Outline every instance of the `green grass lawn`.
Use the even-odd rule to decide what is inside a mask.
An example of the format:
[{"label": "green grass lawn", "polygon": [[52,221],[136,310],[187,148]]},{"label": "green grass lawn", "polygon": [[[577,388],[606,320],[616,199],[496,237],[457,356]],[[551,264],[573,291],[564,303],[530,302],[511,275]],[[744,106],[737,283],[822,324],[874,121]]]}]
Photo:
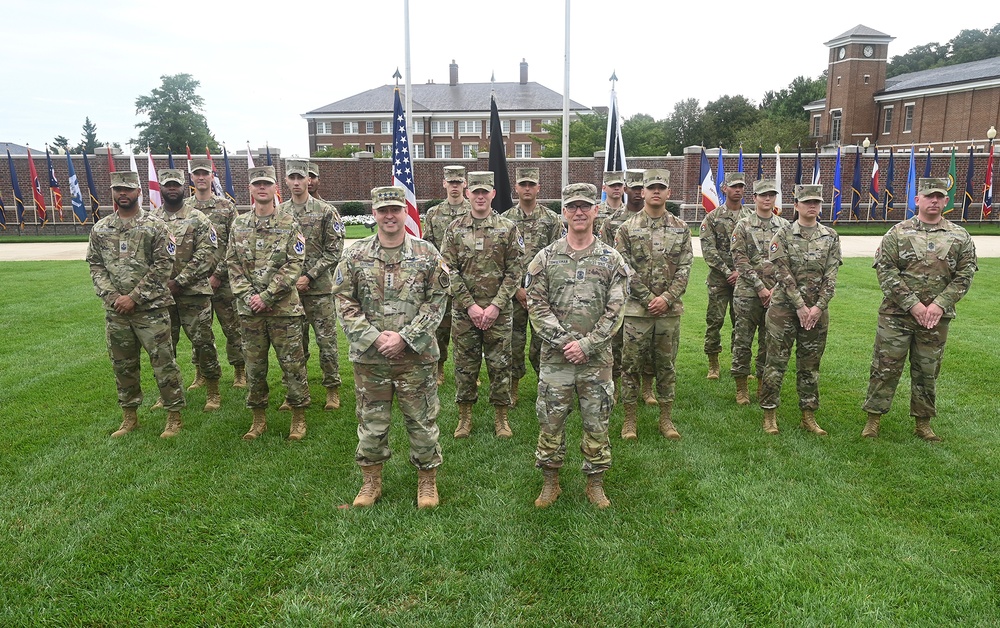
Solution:
[{"label": "green grass lawn", "polygon": [[[314,408],[307,413],[309,433],[302,443],[285,442],[290,414],[275,411],[282,398],[279,371],[272,362],[270,430],[255,443],[241,441],[251,416],[224,365],[222,411],[204,415],[205,389],[189,393],[184,431],[169,442],[158,438],[166,415],[147,411],[156,396],[147,360],[143,361],[145,400],[138,431],[120,440],[107,438],[120,422],[100,307],[83,262],[0,263],[0,505],[0,621],[2,625],[624,625],[996,625],[1000,611],[1000,492],[996,480],[1000,446],[997,418],[995,296],[1000,290],[1000,260],[986,259],[953,324],[939,385],[937,431],[946,441],[934,446],[912,437],[906,376],[878,441],[859,437],[879,292],[869,260],[848,259],[831,310],[831,335],[822,370],[819,422],[831,435],[823,439],[799,431],[793,372],[786,377],[777,437],[762,434],[760,408],[734,406],[732,377],[708,382],[703,353],[705,265],[696,261],[683,319],[675,418],[684,440],[669,443],[656,433],[656,408],[640,407],[639,442],[620,442],[621,406],[612,415],[614,466],[605,481],[612,508],[596,512],[583,496],[578,415],[571,415],[562,496],[552,508],[540,512],[532,506],[542,480],[532,461],[537,428],[532,376],[522,382],[521,404],[512,412],[513,440],[495,440],[484,388],[470,440],[452,439],[457,416],[451,375],[442,389],[441,507],[426,513],[415,509],[416,472],[407,462],[405,430],[397,420],[390,437],[397,454],[385,467],[384,499],[371,510],[347,509],[361,483],[352,455],[357,441],[351,369],[342,342],[343,409],[325,414],[315,349],[310,368]],[[187,383],[194,375],[184,339],[178,352]]]}]

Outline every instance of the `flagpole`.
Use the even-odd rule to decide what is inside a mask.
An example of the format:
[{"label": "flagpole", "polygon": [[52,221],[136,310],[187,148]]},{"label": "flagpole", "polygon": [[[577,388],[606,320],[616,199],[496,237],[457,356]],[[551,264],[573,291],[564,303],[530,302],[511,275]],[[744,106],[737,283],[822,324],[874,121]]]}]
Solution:
[{"label": "flagpole", "polygon": [[[867,151],[870,145],[870,141],[867,136],[862,143],[865,155],[867,155]],[[872,204],[870,199],[868,210],[867,213],[866,222],[870,222],[872,213]],[[871,198],[871,191],[870,187],[872,182],[871,177],[869,177],[869,188],[870,190],[869,195]],[[877,144],[876,149],[877,151]]]},{"label": "flagpole", "polygon": [[570,8],[571,0],[565,0],[564,73],[563,113],[562,136],[562,151],[561,188],[569,184],[569,128],[570,124],[569,117],[570,63]]},{"label": "flagpole", "polygon": [[[411,75],[410,42],[409,0],[404,0],[404,38],[405,52],[404,56],[405,76],[405,113],[407,125],[407,138],[412,138],[412,124],[413,117],[412,110]],[[411,151],[411,159],[413,155],[413,151]]]}]

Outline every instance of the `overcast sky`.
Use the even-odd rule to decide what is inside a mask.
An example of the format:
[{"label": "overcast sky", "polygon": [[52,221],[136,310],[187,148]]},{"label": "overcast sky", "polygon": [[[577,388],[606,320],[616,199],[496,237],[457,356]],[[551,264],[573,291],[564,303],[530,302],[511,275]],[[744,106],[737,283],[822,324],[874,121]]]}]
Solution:
[{"label": "overcast sky", "polygon": [[[126,143],[137,135],[134,99],[158,86],[162,74],[189,73],[199,80],[210,130],[234,152],[246,145],[281,147],[283,157],[307,154],[306,122],[300,114],[380,85],[390,84],[396,67],[405,72],[403,0],[331,1],[313,3],[110,0],[1,0],[0,39],[6,52],[0,71],[0,140],[42,148],[58,134],[77,144],[86,115],[97,125],[99,140]],[[590,107],[608,105],[611,73],[617,72],[619,105],[624,117],[643,112],[658,119],[668,116],[679,99],[696,98],[704,104],[721,96],[741,94],[758,103],[766,90],[783,88],[797,76],[817,77],[827,66],[827,41],[861,23],[895,37],[889,48],[890,57],[931,41],[944,43],[964,29],[992,27],[997,18],[982,21],[984,4],[965,0],[893,2],[855,1],[801,3],[716,0],[689,3],[664,0],[571,0],[571,98]],[[412,83],[447,83],[450,60],[459,64],[459,82],[487,82],[495,71],[496,81],[518,81],[521,58],[529,63],[529,79],[563,93],[565,0],[410,0]]]}]

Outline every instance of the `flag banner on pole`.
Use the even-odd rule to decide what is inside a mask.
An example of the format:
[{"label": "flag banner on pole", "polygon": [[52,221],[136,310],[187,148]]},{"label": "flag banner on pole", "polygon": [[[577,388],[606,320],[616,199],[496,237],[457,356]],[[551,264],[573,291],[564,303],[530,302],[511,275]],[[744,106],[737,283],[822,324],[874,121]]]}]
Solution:
[{"label": "flag banner on pole", "polygon": [[46,146],[46,157],[49,175],[50,179],[49,184],[52,195],[53,205],[54,212],[59,210],[60,220],[64,220],[63,204],[60,184],[56,178],[48,146]]},{"label": "flag banner on pole", "polygon": [[16,213],[16,217],[19,227],[24,227],[24,220],[25,208],[22,195],[13,161],[9,149],[7,149],[7,155]]},{"label": "flag banner on pole", "polygon": [[29,149],[27,149],[28,158],[29,172],[33,193],[33,197],[36,213],[36,217],[40,222],[43,227],[47,223],[47,210],[45,200],[41,190],[40,183],[35,165]]},{"label": "flag banner on pole", "polygon": [[250,148],[249,141],[247,144],[247,158],[248,170],[255,167],[255,165],[251,149]]},{"label": "flag banner on pole", "polygon": [[188,143],[186,145],[187,167],[186,169],[188,173],[189,194],[192,196],[195,194],[195,189],[190,171],[192,157],[190,148]]},{"label": "flag banner on pole", "polygon": [[[206,156],[210,161],[212,169],[212,187],[214,196],[225,198],[226,196],[221,184],[210,150],[206,144]],[[281,186],[276,185],[276,189]]]},{"label": "flag banner on pole", "polygon": [[233,203],[236,204],[235,192],[230,165],[228,158],[228,153],[225,144],[223,144],[224,167],[225,173],[225,197]]},{"label": "flag banner on pole", "polygon": [[861,163],[860,158],[861,154],[860,147],[856,147],[856,156],[851,190],[852,194],[851,199],[851,213],[855,219],[860,220],[860,213],[861,191],[860,193],[861,181],[860,177]]},{"label": "flag banner on pole", "polygon": [[894,191],[893,187],[894,171],[894,153],[892,147],[890,148],[889,158],[884,188],[885,197],[884,204],[884,215],[888,218],[889,213],[894,207]]},{"label": "flag banner on pole", "polygon": [[611,89],[611,101],[606,135],[604,172],[610,172],[623,171],[627,169],[625,151],[622,140],[621,125],[617,104],[617,97],[616,91]]},{"label": "flag banner on pole", "polygon": [[911,145],[911,150],[909,166],[907,178],[906,191],[906,219],[912,218],[916,212],[915,198],[917,189],[916,184],[915,148]]},{"label": "flag banner on pole", "polygon": [[955,209],[955,202],[957,187],[957,176],[956,153],[956,148],[953,146],[951,154],[948,175],[948,199],[946,207],[943,214],[947,214]]},{"label": "flag banner on pole", "polygon": [[702,206],[707,213],[712,211],[720,205],[716,186],[710,164],[704,148],[702,148],[701,155],[701,160],[699,181],[701,186],[701,200]]},{"label": "flag banner on pole", "polygon": [[928,145],[928,149],[926,153],[926,157],[923,178],[927,178],[931,177],[931,153],[932,147]]},{"label": "flag banner on pole", "polygon": [[110,174],[116,171],[114,161],[111,150],[111,146],[106,146],[107,151],[108,165],[108,170]]},{"label": "flag banner on pole", "polygon": [[511,187],[507,164],[506,151],[503,139],[503,131],[495,96],[491,95],[490,141],[489,162],[489,170],[494,173],[494,187],[497,192],[491,204],[492,208],[501,213],[514,206],[511,196]]},{"label": "flag banner on pole", "polygon": [[86,176],[88,185],[92,222],[95,223],[100,219],[100,202],[97,196],[92,171],[87,154],[85,152],[83,156]]},{"label": "flag banner on pole", "polygon": [[988,158],[984,188],[982,214],[983,219],[989,219],[992,213],[993,193],[993,185],[994,145],[993,140],[990,140],[990,150]]},{"label": "flag banner on pole", "polygon": [[[406,217],[404,226],[407,233],[417,237],[422,235],[419,215],[416,205],[414,179],[412,168],[412,154],[409,148],[407,128],[407,122],[400,98],[399,88],[397,86],[394,91],[393,128],[393,156],[391,185],[401,187],[405,190],[406,206]],[[509,188],[505,195],[510,196]]]},{"label": "flag banner on pole", "polygon": [[168,168],[173,169],[175,169],[175,164],[173,158],[171,149],[168,146]]},{"label": "flag banner on pole", "polygon": [[967,222],[969,210],[973,202],[974,161],[974,151],[972,146],[969,147],[969,155],[967,177],[965,195],[963,201],[963,209],[962,220]]},{"label": "flag banner on pole", "polygon": [[758,154],[757,169],[757,173],[756,180],[761,180],[763,177],[763,169],[762,162],[763,164],[762,151],[762,147],[759,145]]},{"label": "flag banner on pole", "polygon": [[5,213],[5,205],[3,199],[2,192],[0,192],[0,228],[6,230],[7,223]]},{"label": "flag banner on pole", "polygon": [[819,153],[818,146],[815,151],[814,158],[813,173],[811,181],[813,185],[819,185],[821,182],[821,174]]},{"label": "flag banner on pole", "polygon": [[724,185],[725,179],[723,152],[722,146],[719,145],[717,162],[716,193],[720,206],[725,200],[725,195],[722,189]]},{"label": "flag banner on pole", "polygon": [[[137,164],[135,158],[134,153],[130,152],[130,170],[138,175]],[[138,206],[141,208],[144,204],[144,196],[140,182],[138,201]]]},{"label": "flag banner on pole", "polygon": [[797,162],[796,173],[794,181],[796,185],[800,185],[802,182],[802,158],[801,145],[798,145],[797,152]]},{"label": "flag banner on pole", "polygon": [[782,191],[781,193],[782,182],[780,162],[780,147],[776,146],[775,171],[776,185],[778,189],[775,199],[775,203],[772,212],[777,215],[781,215],[782,211]]},{"label": "flag banner on pole", "polygon": [[881,219],[879,212],[879,200],[881,196],[879,182],[880,174],[879,170],[878,149],[876,144],[874,154],[874,158],[870,183],[870,190],[869,217],[873,216],[877,219]]},{"label": "flag banner on pole", "polygon": [[150,149],[147,145],[148,165],[148,182],[150,209],[157,209],[162,206],[162,197],[158,177]]},{"label": "flag banner on pole", "polygon": [[67,152],[66,156],[67,160],[68,180],[69,190],[73,212],[78,221],[82,224],[86,222],[87,218],[87,214],[82,195],[82,191],[72,161],[71,155]]},{"label": "flag banner on pole", "polygon": [[737,168],[737,172],[744,173],[744,164],[742,143],[739,147],[739,152]]},{"label": "flag banner on pole", "polygon": [[842,180],[841,149],[839,145],[837,151],[833,184],[832,211],[832,221],[834,225],[837,222],[842,208],[842,194],[841,190]]},{"label": "flag banner on pole", "polygon": [[[277,204],[280,204],[282,202],[281,193],[281,186],[276,184],[275,191],[275,199]],[[272,157],[269,149],[269,145],[266,143],[266,165],[273,166]]]}]

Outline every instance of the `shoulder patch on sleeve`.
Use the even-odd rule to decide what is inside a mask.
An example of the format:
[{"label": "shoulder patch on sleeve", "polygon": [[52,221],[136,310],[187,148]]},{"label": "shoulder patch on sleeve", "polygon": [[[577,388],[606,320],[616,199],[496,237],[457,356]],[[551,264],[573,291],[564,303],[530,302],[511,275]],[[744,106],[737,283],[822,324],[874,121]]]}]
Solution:
[{"label": "shoulder patch on sleeve", "polygon": [[772,240],[769,247],[769,251],[772,253],[776,252],[778,250],[778,246],[776,242]]},{"label": "shoulder patch on sleeve", "polygon": [[344,279],[342,268],[338,265],[335,275],[335,284],[339,286],[343,283]]},{"label": "shoulder patch on sleeve", "polygon": [[216,230],[213,225],[210,224],[210,240],[213,244],[217,244],[218,242],[218,238]]},{"label": "shoulder patch on sleeve", "polygon": [[447,289],[450,287],[450,272],[451,272],[449,267],[442,258],[439,261],[440,270],[438,282],[442,288]]},{"label": "shoulder patch on sleeve", "polygon": [[176,251],[176,241],[175,237],[172,233],[168,233],[167,250],[170,256],[174,256]]},{"label": "shoulder patch on sleeve", "polygon": [[305,237],[299,232],[296,237],[296,241],[294,245],[294,251],[298,254],[303,254],[305,249]]}]

